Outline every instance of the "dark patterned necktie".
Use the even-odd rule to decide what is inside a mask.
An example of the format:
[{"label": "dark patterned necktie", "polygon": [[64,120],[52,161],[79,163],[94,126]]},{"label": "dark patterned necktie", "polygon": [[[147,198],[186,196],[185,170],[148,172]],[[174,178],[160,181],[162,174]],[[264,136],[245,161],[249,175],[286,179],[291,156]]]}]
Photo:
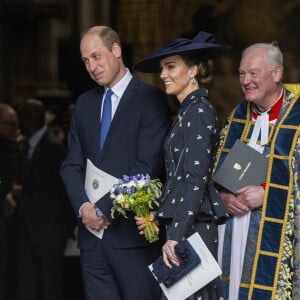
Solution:
[{"label": "dark patterned necktie", "polygon": [[113,93],[111,89],[108,89],[104,100],[102,116],[101,122],[100,137],[100,149],[102,150],[110,125],[112,117],[112,112],[111,97]]}]

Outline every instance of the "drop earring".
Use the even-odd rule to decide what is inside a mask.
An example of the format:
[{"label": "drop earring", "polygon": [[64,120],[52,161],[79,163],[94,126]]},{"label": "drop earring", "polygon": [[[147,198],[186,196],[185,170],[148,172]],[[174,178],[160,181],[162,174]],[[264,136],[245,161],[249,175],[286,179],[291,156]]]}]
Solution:
[{"label": "drop earring", "polygon": [[190,77],[192,84],[196,84],[196,81],[194,76],[190,76]]}]

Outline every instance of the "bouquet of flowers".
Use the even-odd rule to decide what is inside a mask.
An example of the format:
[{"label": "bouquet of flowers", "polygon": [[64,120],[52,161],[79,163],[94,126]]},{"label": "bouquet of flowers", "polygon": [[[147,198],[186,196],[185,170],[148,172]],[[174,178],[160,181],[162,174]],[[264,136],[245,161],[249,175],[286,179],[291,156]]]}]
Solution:
[{"label": "bouquet of flowers", "polygon": [[162,184],[159,179],[151,180],[149,175],[138,174],[134,176],[123,176],[123,179],[120,179],[118,183],[114,185],[110,193],[110,197],[114,203],[111,212],[112,218],[114,218],[117,212],[127,218],[126,212],[130,211],[134,212],[136,216],[141,217],[145,220],[144,236],[151,243],[158,240],[159,229],[155,223],[150,220],[150,210],[153,210],[155,206],[159,205],[158,199],[160,198],[162,191]]}]

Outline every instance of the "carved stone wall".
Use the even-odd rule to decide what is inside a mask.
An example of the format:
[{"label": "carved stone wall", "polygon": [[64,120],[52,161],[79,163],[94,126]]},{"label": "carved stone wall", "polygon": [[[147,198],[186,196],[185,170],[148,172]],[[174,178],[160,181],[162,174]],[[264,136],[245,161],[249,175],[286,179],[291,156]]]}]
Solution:
[{"label": "carved stone wall", "polygon": [[[225,57],[218,59],[216,75],[210,90],[211,101],[215,104],[222,121],[232,109],[242,98],[238,80],[238,66],[242,49],[252,43],[278,41],[280,47],[284,53],[285,61],[285,82],[299,82],[300,68],[298,51],[300,42],[297,23],[300,17],[300,0],[279,1],[269,0],[219,1],[151,0],[119,0],[118,7],[114,25],[124,41],[131,44],[133,49],[133,61],[137,61],[144,56],[157,49],[165,42],[173,37],[186,36],[193,37],[199,30],[206,30],[216,33],[217,41],[232,45],[232,51]],[[161,86],[159,75],[138,74],[139,77],[153,84]]]},{"label": "carved stone wall", "polygon": [[[27,2],[0,0],[0,64],[1,68],[0,83],[0,102],[5,95],[11,102],[22,97],[33,96],[37,89],[44,91],[49,86],[53,86],[53,91],[60,91],[60,80],[61,69],[65,67],[65,74],[72,73],[70,77],[75,76],[76,87],[85,81],[79,67],[80,63],[79,44],[80,33],[88,27],[98,24],[108,24],[117,30],[123,42],[126,61],[130,68],[137,61],[154,50],[158,49],[163,43],[172,38],[181,36],[192,37],[201,29],[215,33],[217,41],[231,45],[232,49],[228,55],[217,60],[216,76],[210,88],[211,100],[216,106],[221,118],[224,119],[235,105],[241,100],[242,96],[238,80],[238,66],[242,49],[252,43],[264,41],[268,42],[276,40],[283,51],[285,60],[285,82],[300,82],[300,65],[299,61],[300,33],[299,25],[300,13],[300,0],[246,0],[242,1],[222,0],[122,0],[39,0]],[[138,73],[137,75],[148,82],[163,87],[157,74],[153,75]],[[64,60],[60,61],[59,42],[63,38],[66,42],[61,44],[65,54]],[[81,88],[86,88],[83,83]]]}]

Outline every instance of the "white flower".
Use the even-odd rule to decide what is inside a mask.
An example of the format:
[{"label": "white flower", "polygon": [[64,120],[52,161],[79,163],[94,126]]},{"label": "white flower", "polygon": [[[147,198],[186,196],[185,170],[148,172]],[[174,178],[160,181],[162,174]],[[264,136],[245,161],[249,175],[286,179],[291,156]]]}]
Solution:
[{"label": "white flower", "polygon": [[129,188],[137,186],[136,185],[134,181],[132,180],[130,181],[123,186],[127,186]]},{"label": "white flower", "polygon": [[138,187],[143,187],[146,183],[147,182],[143,179],[142,179],[138,181],[137,184]]},{"label": "white flower", "polygon": [[119,194],[118,196],[117,194],[116,200],[120,202],[120,201],[124,201],[124,198],[123,194]]}]

